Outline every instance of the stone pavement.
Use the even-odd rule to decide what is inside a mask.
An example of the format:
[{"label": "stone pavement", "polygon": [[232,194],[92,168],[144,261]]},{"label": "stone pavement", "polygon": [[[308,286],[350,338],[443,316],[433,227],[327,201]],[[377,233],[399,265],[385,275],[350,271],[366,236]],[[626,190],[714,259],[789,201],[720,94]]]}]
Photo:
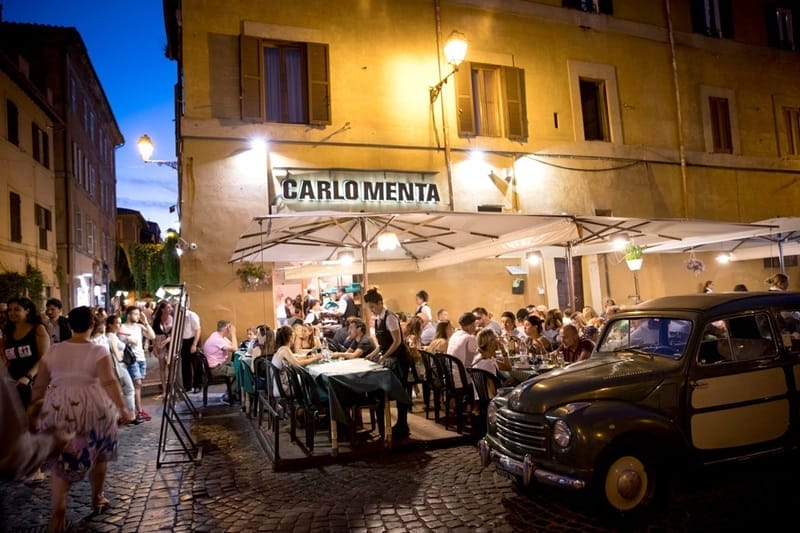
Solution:
[{"label": "stone pavement", "polygon": [[[217,392],[203,417],[192,422],[192,434],[203,449],[202,464],[155,465],[161,406],[157,398],[146,398],[145,408],[154,416],[152,422],[122,429],[118,460],[110,465],[106,493],[113,506],[103,515],[91,516],[89,485],[86,480],[73,486],[67,511],[72,531],[448,531],[617,531],[620,527],[600,517],[583,497],[550,489],[540,489],[531,495],[517,492],[508,481],[481,467],[474,445],[462,445],[455,448],[386,454],[380,457],[301,471],[274,473],[260,449],[251,421],[236,408],[220,405]],[[783,459],[750,467],[737,467],[682,483],[664,513],[641,531],[689,531],[758,529],[792,518],[792,506],[798,493],[794,479],[799,461]],[[49,517],[49,486],[45,483],[34,485],[0,483],[0,531],[44,531]]]}]

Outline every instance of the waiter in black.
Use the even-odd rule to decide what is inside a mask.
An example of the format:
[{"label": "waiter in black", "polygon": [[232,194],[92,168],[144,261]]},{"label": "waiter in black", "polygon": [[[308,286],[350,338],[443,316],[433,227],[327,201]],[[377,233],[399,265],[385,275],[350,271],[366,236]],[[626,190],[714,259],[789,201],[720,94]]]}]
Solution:
[{"label": "waiter in black", "polygon": [[[370,355],[370,359],[377,359],[379,363],[387,365],[394,373],[401,384],[405,384],[410,369],[411,359],[402,337],[402,333],[397,315],[384,307],[382,295],[374,287],[366,292],[364,301],[375,318],[375,333],[379,345],[377,350]],[[410,432],[407,419],[409,405],[398,401],[397,406],[398,419],[392,430],[392,439],[409,437]]]}]

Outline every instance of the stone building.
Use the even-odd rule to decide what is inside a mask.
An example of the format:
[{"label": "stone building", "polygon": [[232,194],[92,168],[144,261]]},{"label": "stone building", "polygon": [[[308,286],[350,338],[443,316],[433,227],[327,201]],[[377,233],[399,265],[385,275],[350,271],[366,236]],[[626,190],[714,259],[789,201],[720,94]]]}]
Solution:
[{"label": "stone building", "polygon": [[[205,328],[220,316],[252,324],[271,320],[271,298],[239,290],[234,266],[227,263],[236,240],[253,216],[286,210],[490,210],[654,218],[691,218],[745,223],[796,214],[800,145],[800,63],[796,2],[696,0],[510,0],[489,2],[473,0],[199,2],[192,0],[164,0],[169,56],[178,64],[177,108],[181,231],[198,249],[182,258],[182,274]],[[562,280],[564,258],[552,250],[542,250],[542,267],[528,267],[530,282],[522,295],[512,295],[505,261],[490,259],[432,272],[369,276],[395,310],[410,308],[417,289],[427,287],[433,308],[448,307],[452,315],[480,304],[497,313],[531,303],[559,306],[556,288]],[[582,302],[597,306],[609,295],[625,303],[632,290],[630,273],[616,256],[577,258]],[[698,279],[681,268],[686,254],[661,254],[649,258],[640,276],[643,297],[697,291]],[[329,194],[346,179],[357,184],[394,183],[436,184],[439,196],[377,201]],[[717,267],[710,256],[702,256],[719,290],[741,282],[757,288],[774,269],[755,259]],[[453,74],[442,49],[454,29],[468,39],[466,59]]]},{"label": "stone building", "polygon": [[[58,282],[60,296],[66,309],[79,305],[104,305],[107,301],[108,283],[113,272],[116,201],[115,148],[124,141],[100,82],[92,65],[81,37],[75,28],[21,23],[0,22],[0,50],[26,65],[27,77],[34,86],[44,93],[59,119],[54,125],[50,141],[52,148],[52,169],[55,179],[53,230],[55,234],[54,246],[58,257]],[[24,134],[26,141],[31,136]]]}]

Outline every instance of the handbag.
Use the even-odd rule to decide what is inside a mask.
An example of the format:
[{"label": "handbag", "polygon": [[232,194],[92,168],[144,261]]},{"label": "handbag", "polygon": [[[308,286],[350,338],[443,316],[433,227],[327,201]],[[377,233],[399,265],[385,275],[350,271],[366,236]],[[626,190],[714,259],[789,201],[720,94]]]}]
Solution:
[{"label": "handbag", "polygon": [[122,362],[126,365],[133,365],[136,361],[136,356],[131,347],[131,346],[126,344],[123,351]]}]

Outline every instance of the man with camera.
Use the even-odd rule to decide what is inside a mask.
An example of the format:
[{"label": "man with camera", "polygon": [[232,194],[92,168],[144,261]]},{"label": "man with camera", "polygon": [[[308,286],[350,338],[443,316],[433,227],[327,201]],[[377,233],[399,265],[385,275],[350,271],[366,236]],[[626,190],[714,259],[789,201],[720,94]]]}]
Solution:
[{"label": "man with camera", "polygon": [[224,377],[228,392],[222,399],[223,403],[232,404],[238,396],[238,384],[235,379],[232,357],[238,346],[235,326],[228,321],[220,320],[217,324],[217,330],[211,334],[203,345],[203,349],[211,375],[215,377]]}]

